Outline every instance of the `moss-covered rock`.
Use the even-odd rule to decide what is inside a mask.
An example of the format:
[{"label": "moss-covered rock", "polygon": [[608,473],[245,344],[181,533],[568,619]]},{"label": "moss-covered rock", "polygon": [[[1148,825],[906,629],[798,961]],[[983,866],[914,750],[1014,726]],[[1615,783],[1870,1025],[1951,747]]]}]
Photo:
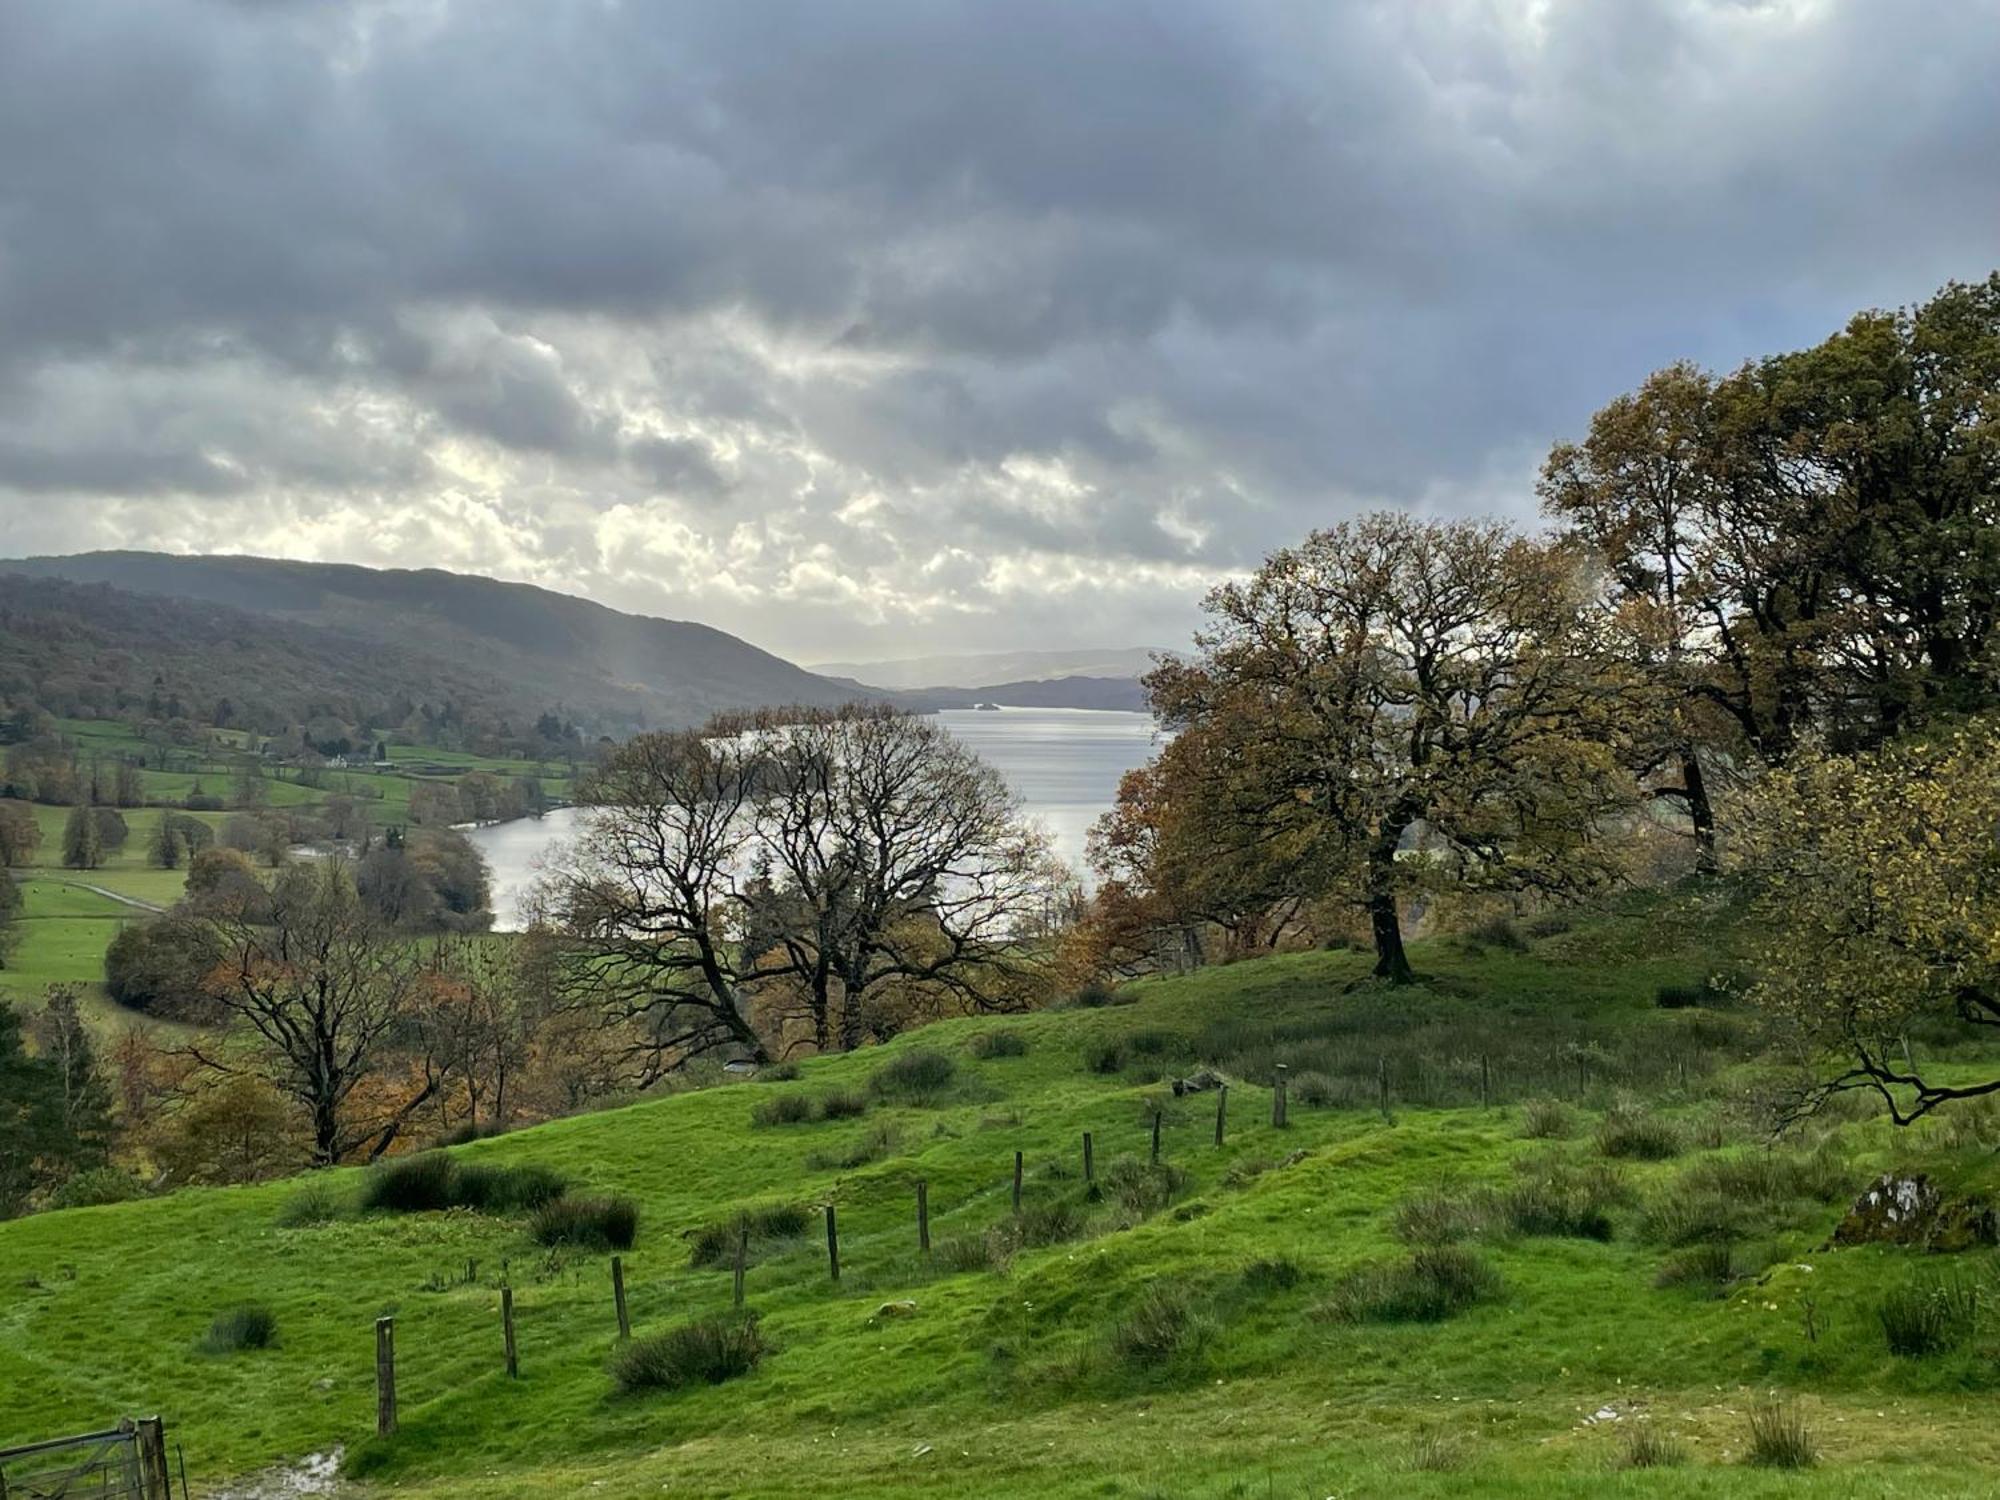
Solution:
[{"label": "moss-covered rock", "polygon": [[1991,1204],[1971,1198],[1947,1194],[1924,1173],[1906,1170],[1884,1173],[1859,1196],[1834,1233],[1834,1245],[1889,1244],[1921,1248],[1938,1254],[2000,1244],[2000,1218]]}]

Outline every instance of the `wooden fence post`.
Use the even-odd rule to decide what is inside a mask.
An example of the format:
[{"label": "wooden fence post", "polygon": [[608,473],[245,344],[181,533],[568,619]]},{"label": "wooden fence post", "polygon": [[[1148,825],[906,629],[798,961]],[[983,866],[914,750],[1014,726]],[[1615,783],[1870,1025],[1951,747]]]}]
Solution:
[{"label": "wooden fence post", "polygon": [[377,1427],[379,1436],[395,1433],[397,1426],[397,1411],[394,1360],[393,1316],[383,1316],[376,1319],[376,1373],[378,1390]]},{"label": "wooden fence post", "polygon": [[826,1235],[831,1279],[837,1283],[840,1278],[836,1209],[834,1205],[830,1203],[825,1206]]},{"label": "wooden fence post", "polygon": [[512,1286],[503,1285],[501,1292],[501,1304],[506,1374],[511,1378],[518,1378],[519,1369]]},{"label": "wooden fence post", "polygon": [[162,1418],[156,1416],[139,1419],[136,1425],[143,1493],[149,1499],[157,1496],[161,1500],[172,1500],[172,1488],[165,1447]]},{"label": "wooden fence post", "polygon": [[1379,1107],[1385,1117],[1390,1113],[1390,1098],[1389,1079],[1386,1056],[1378,1056],[1378,1083]]},{"label": "wooden fence post", "polygon": [[1228,1087],[1226,1083],[1218,1086],[1217,1105],[1214,1134],[1214,1143],[1218,1148],[1224,1145],[1225,1134],[1226,1108]]},{"label": "wooden fence post", "polygon": [[1151,1123],[1151,1161],[1155,1164],[1159,1163],[1160,1156],[1162,1121],[1163,1110],[1156,1108],[1153,1113]]},{"label": "wooden fence post", "polygon": [[1091,1132],[1085,1130],[1082,1134],[1082,1152],[1083,1174],[1086,1185],[1094,1181],[1093,1138]]},{"label": "wooden fence post", "polygon": [[1481,1105],[1482,1109],[1490,1107],[1490,1073],[1488,1056],[1482,1052],[1480,1060],[1480,1083]]},{"label": "wooden fence post", "polygon": [[1287,1127],[1287,1064],[1277,1063],[1274,1067],[1272,1109],[1272,1127],[1281,1129]]},{"label": "wooden fence post", "polygon": [[1012,1204],[1014,1213],[1017,1218],[1022,1210],[1023,1164],[1023,1153],[1018,1149],[1014,1154],[1012,1189]]},{"label": "wooden fence post", "polygon": [[928,1255],[931,1247],[928,1212],[927,1182],[920,1178],[916,1183],[916,1202],[919,1246],[921,1253]]},{"label": "wooden fence post", "polygon": [[630,1326],[622,1262],[622,1257],[615,1255],[611,1259],[611,1268],[615,1305],[620,1339],[630,1339]]},{"label": "wooden fence post", "polygon": [[744,1304],[748,1238],[749,1234],[747,1220],[739,1223],[739,1233],[735,1252],[733,1290],[733,1306],[740,1311]]}]

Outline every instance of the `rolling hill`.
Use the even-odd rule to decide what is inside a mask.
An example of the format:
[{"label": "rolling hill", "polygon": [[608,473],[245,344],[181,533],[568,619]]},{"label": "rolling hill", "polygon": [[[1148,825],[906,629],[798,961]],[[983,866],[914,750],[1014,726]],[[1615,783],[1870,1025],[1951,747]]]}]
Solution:
[{"label": "rolling hill", "polygon": [[[619,736],[643,728],[694,726],[717,712],[787,704],[833,705],[853,698],[854,688],[806,671],[711,626],[625,614],[587,600],[526,585],[434,570],[390,570],[230,556],[186,556],[133,552],[103,552],[0,562],[0,574],[106,586],[126,594],[168,599],[284,623],[283,644],[304,663],[322,646],[342,674],[362,647],[372,648],[384,670],[435,674],[439,682],[503,687],[528,721],[555,704],[592,731]],[[161,615],[158,649],[178,650],[169,616]]]},{"label": "rolling hill", "polygon": [[[362,1211],[356,1172],[47,1213],[0,1226],[0,1445],[160,1411],[201,1495],[229,1476],[339,1451],[355,1497],[719,1496],[1353,1497],[1972,1497],[1992,1494],[1995,1369],[1984,1334],[1912,1355],[1887,1348],[1877,1309],[1900,1289],[1992,1275],[1994,1254],[1829,1244],[1847,1203],[1884,1168],[1913,1163],[1959,1191],[1992,1192],[1994,1161],[1978,1130],[1947,1125],[1900,1133],[1847,1112],[1774,1146],[1743,1106],[1764,1075],[1751,1018],[1727,1008],[1659,1009],[1654,994],[1703,975],[1727,926],[1726,905],[1644,902],[1510,951],[1437,941],[1416,948],[1426,984],[1393,994],[1369,983],[1358,953],[1277,956],[1130,986],[1107,1008],[949,1021],[861,1053],[804,1062],[801,1076],[713,1087],[535,1127],[453,1151],[462,1164],[539,1167],[639,1205],[638,1241],[622,1258],[636,1342],[731,1312],[731,1273],[711,1244],[754,1215],[745,1288],[764,1354],[750,1371],[670,1390],[620,1392],[607,1367],[620,1351],[606,1253],[538,1245],[520,1213]],[[1750,1419],[1777,1397],[1798,1417],[1817,1462],[1791,1472],[1751,1463]],[[374,1320],[394,1316],[400,1428],[375,1438]],[[210,1321],[248,1302],[275,1316],[270,1347],[202,1352]],[[1216,1093],[1176,1097],[1164,1082],[1205,1064],[1229,1077],[1226,1142],[1215,1142]],[[519,1323],[519,1378],[502,1368],[501,1282]],[[842,1271],[830,1276],[820,1205],[837,1204]],[[1273,1062],[1292,1064],[1288,1120],[1273,1123]],[[912,1208],[925,1183],[934,1247],[918,1249]],[[1014,1152],[1026,1161],[1021,1210],[1009,1204]],[[1094,1180],[1082,1170],[1081,1133],[1094,1139]],[[1147,1162],[1156,1112],[1162,1165]]]}]

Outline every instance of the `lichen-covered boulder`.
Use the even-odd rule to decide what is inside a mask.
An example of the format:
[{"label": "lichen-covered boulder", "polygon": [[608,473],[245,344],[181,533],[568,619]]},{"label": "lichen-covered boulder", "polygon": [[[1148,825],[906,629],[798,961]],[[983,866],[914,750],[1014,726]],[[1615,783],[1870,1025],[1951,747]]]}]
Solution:
[{"label": "lichen-covered boulder", "polygon": [[1883,1174],[1859,1196],[1834,1233],[1834,1245],[1893,1244],[1944,1253],[2000,1244],[2000,1219],[1992,1205],[1966,1197],[1947,1194],[1923,1172],[1898,1171]]}]

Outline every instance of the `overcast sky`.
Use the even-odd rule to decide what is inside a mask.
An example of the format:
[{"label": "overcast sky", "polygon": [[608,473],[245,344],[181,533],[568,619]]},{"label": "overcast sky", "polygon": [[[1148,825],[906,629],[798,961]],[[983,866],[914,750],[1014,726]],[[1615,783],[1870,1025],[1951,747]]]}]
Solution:
[{"label": "overcast sky", "polygon": [[802,660],[1024,647],[1180,643],[1203,585],[1317,525],[1376,505],[1533,518],[1532,475],[1543,450],[1652,368],[1682,356],[1719,366],[1821,337],[1859,306],[1903,304],[2000,264],[2000,0],[1421,0],[1092,4],[1092,0],[336,3],[332,0],[0,0],[0,556],[114,546],[234,551],[483,572],[717,625]]}]

